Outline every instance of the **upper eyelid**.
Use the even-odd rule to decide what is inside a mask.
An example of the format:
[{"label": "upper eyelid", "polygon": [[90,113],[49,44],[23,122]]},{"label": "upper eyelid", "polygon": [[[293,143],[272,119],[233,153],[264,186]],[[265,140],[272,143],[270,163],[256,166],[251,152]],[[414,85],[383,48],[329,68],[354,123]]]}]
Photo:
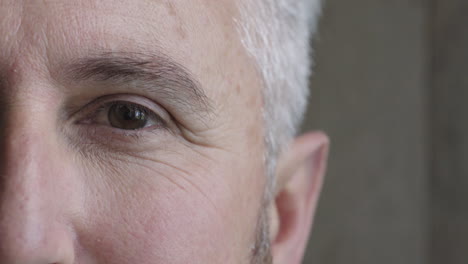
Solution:
[{"label": "upper eyelid", "polygon": [[93,83],[105,83],[120,86],[131,84],[128,88],[134,89],[138,91],[143,91],[155,98],[162,98],[165,103],[182,114],[196,115],[203,120],[215,114],[213,102],[206,95],[201,85],[187,69],[173,60],[173,59],[162,53],[123,52],[113,51],[106,52],[101,51],[87,57],[74,59],[71,64],[66,64],[59,76],[66,76],[65,81],[73,83],[85,81],[90,81]]}]

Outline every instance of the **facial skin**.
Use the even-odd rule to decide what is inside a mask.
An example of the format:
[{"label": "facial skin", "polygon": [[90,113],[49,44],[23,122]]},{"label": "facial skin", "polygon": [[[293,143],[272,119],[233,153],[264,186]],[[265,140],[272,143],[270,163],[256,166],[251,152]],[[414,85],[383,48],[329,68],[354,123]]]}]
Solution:
[{"label": "facial skin", "polygon": [[[263,157],[263,128],[260,78],[242,46],[233,21],[238,15],[233,1],[182,0],[178,1],[147,0],[65,1],[0,0],[0,125],[1,129],[0,196],[0,263],[12,264],[125,263],[261,263],[253,255],[263,212],[271,224],[270,233],[273,263],[300,263],[324,168],[327,142],[323,134],[310,134],[301,138],[281,160],[278,172],[278,199],[264,206],[263,195],[266,181]],[[144,115],[140,121],[124,119],[131,109]]]}]

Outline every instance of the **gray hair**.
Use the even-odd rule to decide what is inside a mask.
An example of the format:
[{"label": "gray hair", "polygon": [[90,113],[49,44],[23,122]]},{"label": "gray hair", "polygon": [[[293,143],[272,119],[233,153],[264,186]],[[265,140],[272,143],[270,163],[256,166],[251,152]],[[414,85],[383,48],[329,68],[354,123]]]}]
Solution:
[{"label": "gray hair", "polygon": [[268,176],[268,184],[266,194],[266,199],[270,200],[275,184],[274,174],[278,157],[292,139],[296,135],[306,109],[309,92],[308,83],[311,68],[310,49],[309,41],[311,36],[316,30],[318,17],[320,12],[320,0],[240,0],[240,21],[236,21],[240,32],[243,44],[249,54],[254,60],[263,80],[263,115],[265,126],[265,145],[266,149],[264,158]]},{"label": "gray hair", "polygon": [[264,203],[258,220],[255,244],[252,248],[252,263],[272,263],[270,251],[270,242],[268,238],[269,222],[267,216],[266,206],[273,198],[273,193],[276,184],[274,176],[278,157],[284,149],[296,134],[306,109],[309,92],[308,81],[312,66],[309,40],[316,30],[318,17],[320,12],[320,0],[239,0],[240,21],[236,21],[240,32],[243,45],[256,64],[263,81],[263,115],[265,131],[265,149],[264,160],[267,172],[268,181],[265,191]]}]

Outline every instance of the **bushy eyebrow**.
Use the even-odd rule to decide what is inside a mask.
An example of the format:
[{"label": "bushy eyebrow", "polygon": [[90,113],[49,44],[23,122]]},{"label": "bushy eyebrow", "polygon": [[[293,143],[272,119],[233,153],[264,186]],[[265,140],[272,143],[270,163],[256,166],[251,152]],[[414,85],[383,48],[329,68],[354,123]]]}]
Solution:
[{"label": "bushy eyebrow", "polygon": [[110,83],[117,85],[127,85],[135,89],[140,89],[157,97],[164,100],[168,100],[185,112],[204,116],[213,112],[212,104],[202,88],[199,82],[192,76],[188,70],[165,55],[157,55],[134,52],[105,52],[76,60],[69,65],[66,70],[66,75],[74,81],[90,81]]}]

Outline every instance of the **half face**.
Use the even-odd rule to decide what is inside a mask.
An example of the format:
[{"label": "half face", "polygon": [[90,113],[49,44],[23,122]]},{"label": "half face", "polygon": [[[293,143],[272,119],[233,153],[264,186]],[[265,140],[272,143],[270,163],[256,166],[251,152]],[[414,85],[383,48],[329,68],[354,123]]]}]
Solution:
[{"label": "half face", "polygon": [[259,79],[240,42],[234,22],[238,15],[233,1],[175,0],[36,1],[0,0],[0,148],[0,263],[117,263],[236,263],[250,263],[265,182],[263,163],[263,138]]}]

